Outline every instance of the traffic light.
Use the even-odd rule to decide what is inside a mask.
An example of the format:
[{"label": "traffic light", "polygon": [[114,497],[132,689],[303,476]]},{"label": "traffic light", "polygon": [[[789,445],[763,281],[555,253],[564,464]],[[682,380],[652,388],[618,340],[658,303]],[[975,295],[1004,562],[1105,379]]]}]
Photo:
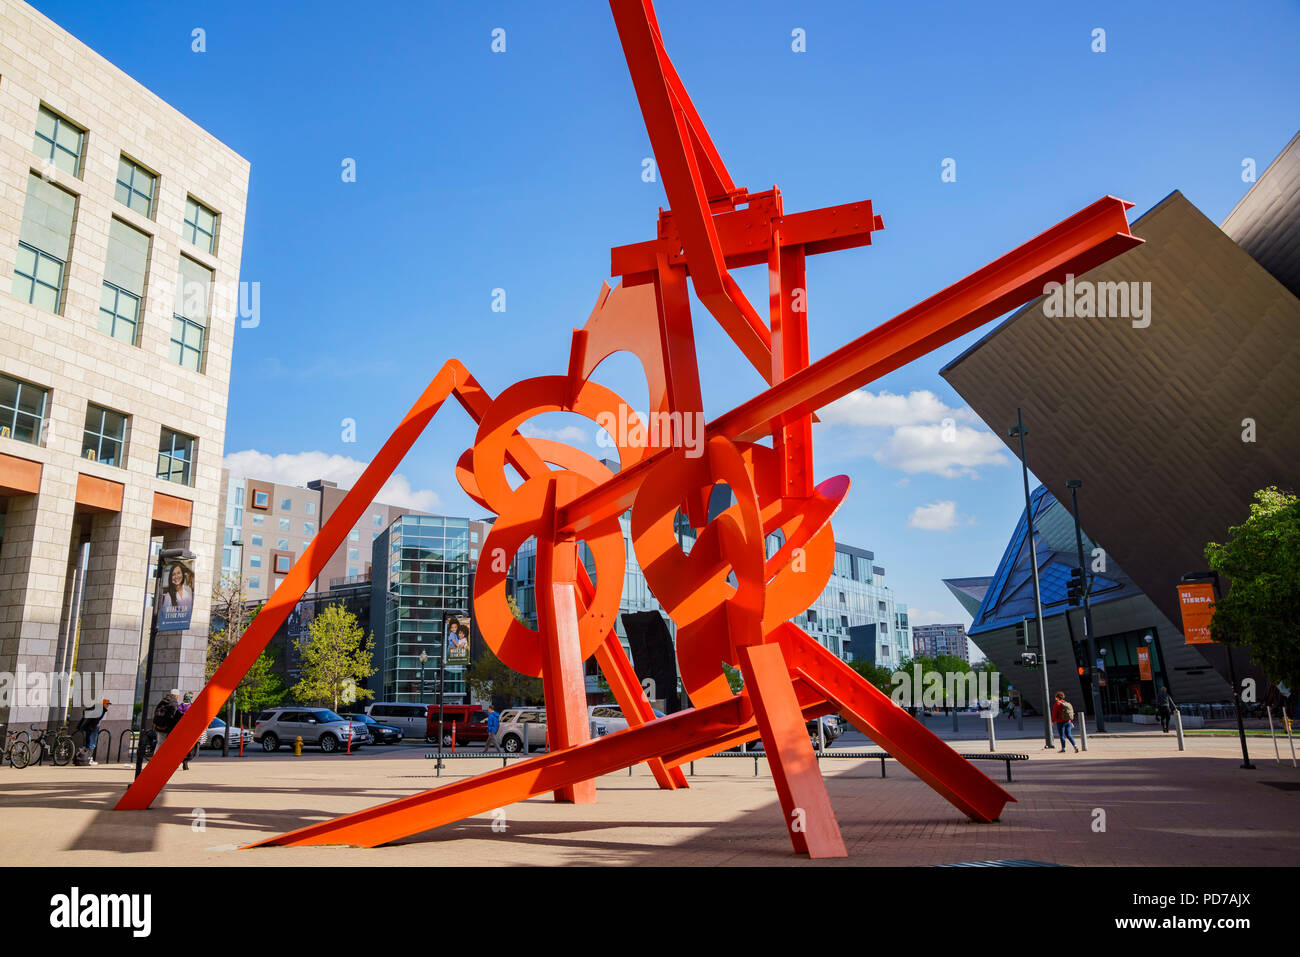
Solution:
[{"label": "traffic light", "polygon": [[1026,652],[1021,654],[1022,665],[1027,668],[1034,669],[1038,667],[1038,658],[1037,654],[1030,652]]},{"label": "traffic light", "polygon": [[1015,640],[1017,645],[1027,647],[1026,634],[1026,620],[1022,619],[1015,625]]},{"label": "traffic light", "polygon": [[1068,605],[1075,606],[1081,605],[1085,590],[1084,573],[1082,568],[1075,567],[1070,570],[1070,574],[1068,586]]}]

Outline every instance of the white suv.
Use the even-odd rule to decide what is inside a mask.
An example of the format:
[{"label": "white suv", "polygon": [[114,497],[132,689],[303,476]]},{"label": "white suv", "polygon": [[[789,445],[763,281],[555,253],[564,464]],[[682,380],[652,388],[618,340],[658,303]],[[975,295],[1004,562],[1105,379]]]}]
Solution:
[{"label": "white suv", "polygon": [[260,742],[264,751],[274,752],[283,744],[292,744],[300,735],[305,745],[317,745],[326,753],[333,753],[343,749],[358,749],[368,741],[368,732],[365,725],[345,720],[330,709],[292,706],[271,708],[259,715],[252,734]]},{"label": "white suv", "polygon": [[[498,738],[503,750],[510,753],[525,751],[524,743],[527,742],[527,750],[546,747],[547,716],[544,707],[528,707],[509,709],[501,714]],[[589,705],[588,715],[592,738],[628,729],[629,725],[618,704]],[[665,717],[664,713],[654,708],[655,717]]]}]

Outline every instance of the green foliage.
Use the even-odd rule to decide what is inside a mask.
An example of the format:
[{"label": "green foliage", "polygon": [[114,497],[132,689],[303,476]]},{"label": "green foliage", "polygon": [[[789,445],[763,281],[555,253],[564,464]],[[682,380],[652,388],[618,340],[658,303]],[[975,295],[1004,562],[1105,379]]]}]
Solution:
[{"label": "green foliage", "polygon": [[301,679],[292,689],[293,698],[304,704],[325,704],[337,712],[341,702],[349,704],[359,698],[373,698],[373,692],[360,686],[362,681],[374,674],[373,659],[374,639],[372,634],[368,637],[360,626],[355,615],[347,611],[341,603],[325,607],[310,623],[307,636],[299,640]]},{"label": "green foliage", "polygon": [[722,668],[726,676],[732,694],[739,694],[744,686],[744,679],[740,670],[725,662],[721,662]]},{"label": "green foliage", "polygon": [[892,670],[884,666],[865,661],[854,661],[848,665],[875,687],[886,694],[890,693],[894,686],[892,680]]},{"label": "green foliage", "polygon": [[1300,634],[1295,627],[1300,618],[1300,498],[1271,486],[1256,492],[1246,523],[1229,529],[1230,539],[1225,544],[1208,543],[1204,551],[1211,568],[1230,581],[1227,593],[1217,602],[1211,626],[1213,639],[1244,646],[1272,683],[1284,683],[1293,689],[1300,686]]},{"label": "green foliage", "polygon": [[280,705],[288,693],[281,677],[274,669],[276,659],[268,652],[263,652],[254,662],[245,678],[236,691],[236,707],[238,712],[256,714],[264,710]]},{"label": "green foliage", "polygon": [[466,673],[466,678],[472,701],[488,702],[497,696],[504,697],[509,704],[541,704],[543,700],[543,686],[540,678],[523,675],[506,666],[493,652],[490,648],[485,646],[482,655],[470,665]]}]

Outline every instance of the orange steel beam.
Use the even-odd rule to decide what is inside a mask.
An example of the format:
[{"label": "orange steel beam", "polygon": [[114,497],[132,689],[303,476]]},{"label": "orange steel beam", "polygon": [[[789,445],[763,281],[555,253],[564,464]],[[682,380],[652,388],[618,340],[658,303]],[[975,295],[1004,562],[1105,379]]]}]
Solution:
[{"label": "orange steel beam", "polygon": [[549,752],[487,773],[273,837],[248,846],[335,844],[348,844],[373,847],[501,807],[640,763],[653,753],[670,760],[678,753],[690,751],[694,742],[712,739],[732,731],[741,719],[742,699],[734,698],[703,709],[690,709],[571,748]]},{"label": "orange steel beam", "polygon": [[857,728],[974,821],[991,821],[998,817],[1006,803],[1017,800],[1004,790],[846,664],[796,626],[787,622],[777,628],[778,641],[788,667],[823,697],[836,703]]},{"label": "orange steel beam", "polygon": [[[751,441],[770,433],[785,415],[813,411],[980,326],[991,319],[1042,294],[1044,283],[1064,280],[1066,273],[1080,274],[1143,242],[1130,233],[1125,212],[1132,204],[1108,195],[1010,252],[798,372],[707,425],[706,438],[721,435],[737,441]],[[657,452],[559,509],[558,529],[574,533],[630,507],[645,474],[665,452]]]},{"label": "orange steel beam", "polygon": [[648,0],[611,0],[610,6],[668,200],[691,267],[697,296],[763,377],[770,382],[771,338],[768,328],[728,272],[723,251],[713,219],[709,189],[725,186],[725,170],[720,174],[721,161],[668,59]]},{"label": "orange steel beam", "polygon": [[[115,806],[118,811],[148,808],[181,762],[308,589],[415,442],[449,396],[453,396],[476,423],[480,421],[493,400],[458,359],[446,362],[294,565],[220,667]],[[511,439],[509,461],[526,477],[547,470],[541,456],[526,438],[517,434]]]},{"label": "orange steel beam", "polygon": [[796,853],[803,853],[815,858],[848,856],[810,741],[780,646],[769,644],[743,645],[738,648],[740,664],[761,733],[786,826]]}]

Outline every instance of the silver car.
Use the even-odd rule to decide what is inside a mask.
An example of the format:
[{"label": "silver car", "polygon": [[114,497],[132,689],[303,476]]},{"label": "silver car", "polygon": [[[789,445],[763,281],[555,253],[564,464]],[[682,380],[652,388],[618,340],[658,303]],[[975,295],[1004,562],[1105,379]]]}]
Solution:
[{"label": "silver car", "polygon": [[304,745],[319,746],[326,754],[345,749],[358,749],[368,741],[368,734],[364,725],[346,720],[329,709],[291,706],[282,706],[260,713],[252,734],[261,744],[264,751],[274,752],[283,744],[292,744],[297,737],[301,737]]}]

